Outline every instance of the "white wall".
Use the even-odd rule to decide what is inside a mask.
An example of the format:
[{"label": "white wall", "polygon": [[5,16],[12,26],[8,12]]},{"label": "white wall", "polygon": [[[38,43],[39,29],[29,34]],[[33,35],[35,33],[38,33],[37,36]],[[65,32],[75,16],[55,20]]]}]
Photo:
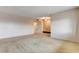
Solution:
[{"label": "white wall", "polygon": [[42,25],[40,21],[38,20],[36,20],[33,25],[34,27],[34,33],[42,33]]},{"label": "white wall", "polygon": [[[52,16],[52,23],[51,27],[52,25],[51,31],[52,29],[51,36],[53,38],[61,39],[74,41],[79,42],[79,38],[78,40],[79,34],[79,22],[78,24],[79,20],[79,9],[76,9],[72,10],[66,11],[58,13],[57,13],[53,15]],[[68,20],[68,21],[67,22],[67,20]],[[58,32],[57,33],[57,31],[58,31]],[[68,33],[67,34],[67,32],[68,32]]]},{"label": "white wall", "polygon": [[13,37],[18,36],[32,34],[33,32],[33,27],[31,18],[21,17],[23,16],[11,15],[6,13],[0,12],[0,39],[3,38]]}]

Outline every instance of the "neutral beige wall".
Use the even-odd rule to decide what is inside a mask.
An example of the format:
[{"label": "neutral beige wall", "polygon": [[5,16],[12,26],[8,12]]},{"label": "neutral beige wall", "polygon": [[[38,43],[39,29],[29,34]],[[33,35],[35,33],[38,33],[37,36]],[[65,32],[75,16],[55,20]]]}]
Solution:
[{"label": "neutral beige wall", "polygon": [[[51,27],[51,37],[53,38],[62,39],[74,41],[79,42],[79,38],[78,40],[79,34],[79,9],[75,9],[73,10],[66,11],[58,13],[57,13],[53,15],[52,16],[52,20],[51,24],[52,22]],[[62,19],[70,19],[72,22],[72,29],[73,31],[71,35],[69,37],[69,35],[66,37],[63,36],[63,37],[56,38],[59,36],[54,36],[53,32],[54,28],[54,23],[53,25],[54,20],[61,20]]]},{"label": "neutral beige wall", "polygon": [[41,21],[37,20],[34,20],[33,23],[33,29],[34,29],[33,33],[42,33],[42,26]]},{"label": "neutral beige wall", "polygon": [[29,18],[21,16],[9,14],[1,12],[0,13],[0,38],[4,38],[17,36],[24,35],[32,34],[33,33],[33,29],[32,18]]},{"label": "neutral beige wall", "polygon": [[49,19],[46,21],[43,20],[43,31],[46,32],[50,32],[50,19]]}]

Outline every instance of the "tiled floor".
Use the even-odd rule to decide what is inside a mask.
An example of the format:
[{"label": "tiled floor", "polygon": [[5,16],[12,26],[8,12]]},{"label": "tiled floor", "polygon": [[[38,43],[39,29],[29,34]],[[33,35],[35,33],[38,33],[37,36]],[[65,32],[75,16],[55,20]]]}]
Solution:
[{"label": "tiled floor", "polygon": [[34,34],[30,35],[27,35],[13,38],[1,39],[0,42],[0,52],[4,52],[11,53],[11,52],[16,53],[50,53],[57,52],[55,53],[60,52],[62,52],[60,53],[65,52],[79,52],[79,43],[78,43],[67,41],[62,40],[52,39],[48,36],[50,35],[44,34]]}]

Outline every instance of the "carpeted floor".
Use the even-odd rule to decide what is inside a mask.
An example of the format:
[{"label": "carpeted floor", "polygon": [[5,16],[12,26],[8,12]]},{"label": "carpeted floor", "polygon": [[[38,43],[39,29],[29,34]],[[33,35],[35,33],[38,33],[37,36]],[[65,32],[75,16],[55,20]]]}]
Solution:
[{"label": "carpeted floor", "polygon": [[55,53],[62,52],[60,53],[67,52],[79,52],[79,44],[77,43],[72,42],[68,41],[59,40],[55,39],[52,39],[48,36],[50,35],[40,34],[31,34],[33,35],[28,35],[17,37],[12,38],[2,39],[0,41],[0,52],[9,53],[51,53],[55,52],[53,53],[57,52]]}]

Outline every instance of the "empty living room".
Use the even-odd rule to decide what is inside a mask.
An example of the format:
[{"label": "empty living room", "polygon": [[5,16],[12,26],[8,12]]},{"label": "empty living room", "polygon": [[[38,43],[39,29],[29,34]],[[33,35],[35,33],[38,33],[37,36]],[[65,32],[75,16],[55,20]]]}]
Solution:
[{"label": "empty living room", "polygon": [[79,20],[79,7],[77,6],[0,6],[0,53],[79,53],[79,22],[78,24]]}]

